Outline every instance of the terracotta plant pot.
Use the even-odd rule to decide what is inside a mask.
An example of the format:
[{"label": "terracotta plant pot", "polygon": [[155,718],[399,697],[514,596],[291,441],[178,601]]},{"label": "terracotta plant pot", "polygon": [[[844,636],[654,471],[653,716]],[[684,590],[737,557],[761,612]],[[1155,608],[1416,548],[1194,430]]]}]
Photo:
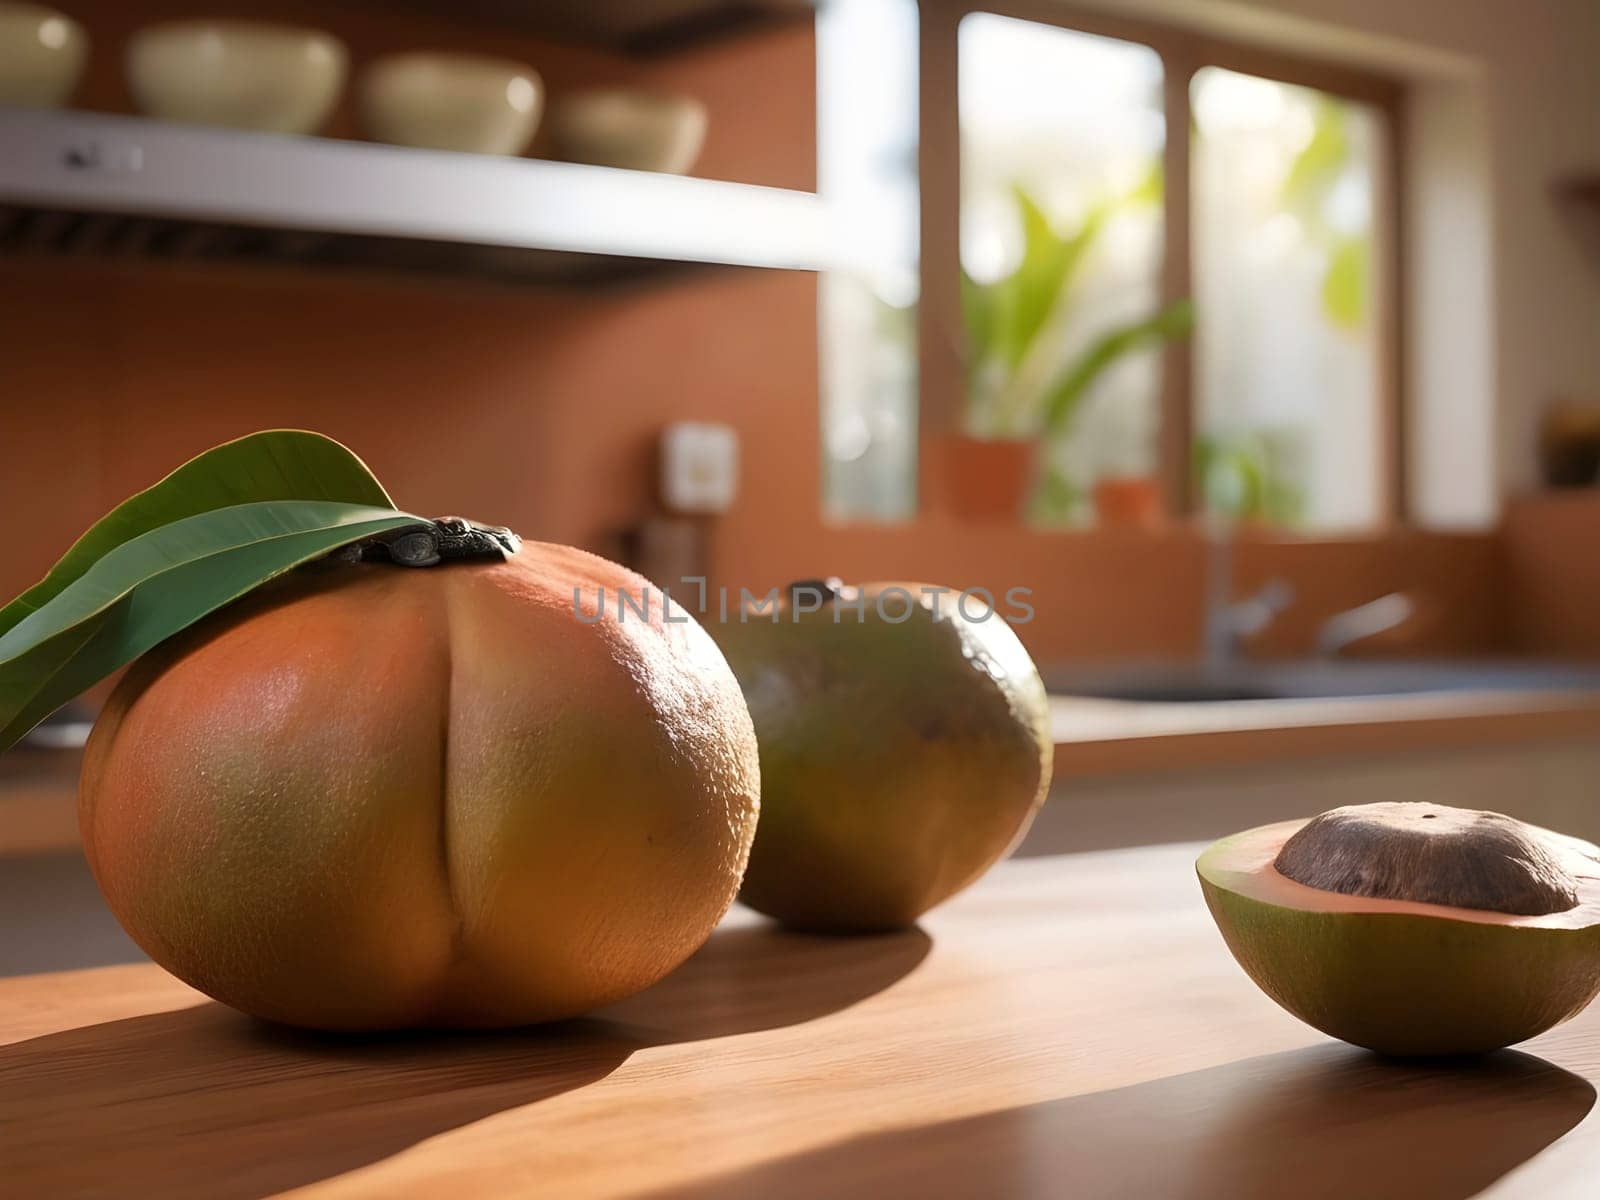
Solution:
[{"label": "terracotta plant pot", "polygon": [[943,435],[930,446],[934,498],[938,505],[960,518],[979,520],[1019,520],[1033,471],[1035,444],[1032,440],[1010,439],[982,439],[964,435]]},{"label": "terracotta plant pot", "polygon": [[1099,523],[1104,526],[1150,528],[1158,526],[1164,517],[1161,489],[1157,479],[1145,476],[1105,476],[1096,481],[1093,490],[1094,509]]}]

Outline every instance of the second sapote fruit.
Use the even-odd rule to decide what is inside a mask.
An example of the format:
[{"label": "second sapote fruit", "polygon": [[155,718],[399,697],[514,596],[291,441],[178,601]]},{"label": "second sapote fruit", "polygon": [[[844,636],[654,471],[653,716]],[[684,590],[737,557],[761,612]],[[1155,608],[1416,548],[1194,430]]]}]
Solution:
[{"label": "second sapote fruit", "polygon": [[865,933],[901,928],[976,880],[1019,840],[1048,791],[1053,751],[1045,687],[1025,648],[998,611],[951,591],[914,584],[841,585],[811,581],[793,585],[774,605],[747,612],[713,627],[746,696],[760,745],[763,810],[740,899],[792,928]]},{"label": "second sapote fruit", "polygon": [[615,564],[569,547],[528,543],[502,560],[446,562],[420,569],[339,558],[292,572],[199,622],[139,659],[119,685],[90,738],[79,796],[83,845],[110,907],[150,957],[205,993],[257,1016],[319,1029],[514,1025],[567,1017],[638,991],[666,975],[701,945],[735,896],[755,825],[759,787],[756,740],[737,683],[711,639],[695,622],[598,612],[597,596],[641,592],[646,582]]},{"label": "second sapote fruit", "polygon": [[1439,1056],[1480,1053],[1524,1041],[1577,1014],[1600,993],[1600,848],[1499,814],[1414,802],[1367,804],[1334,809],[1319,816],[1252,829],[1214,843],[1196,864],[1206,901],[1235,959],[1265,992],[1290,1012],[1333,1037],[1394,1056]]}]

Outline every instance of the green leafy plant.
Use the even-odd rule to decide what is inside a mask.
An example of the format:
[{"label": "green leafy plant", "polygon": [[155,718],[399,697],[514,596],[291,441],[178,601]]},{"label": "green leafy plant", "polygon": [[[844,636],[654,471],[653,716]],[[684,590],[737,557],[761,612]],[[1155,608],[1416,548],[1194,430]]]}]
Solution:
[{"label": "green leafy plant", "polygon": [[[1012,189],[1024,236],[1021,260],[1008,276],[983,284],[962,273],[961,297],[968,342],[967,430],[977,437],[1039,439],[1052,444],[1070,436],[1086,398],[1109,369],[1129,355],[1190,334],[1195,314],[1187,299],[1172,302],[1156,312],[1112,326],[1074,354],[1065,352],[1075,283],[1109,222],[1123,210],[1159,202],[1162,192],[1161,172],[1155,167],[1138,187],[1095,203],[1071,232],[1057,231],[1038,202],[1020,185]],[[1082,496],[1082,487],[1053,463],[1041,474],[1029,512],[1048,520],[1076,507]]]},{"label": "green leafy plant", "polygon": [[[1337,193],[1346,181],[1356,146],[1352,139],[1349,103],[1318,93],[1311,102],[1311,135],[1286,166],[1277,190],[1277,208],[1295,218],[1307,241],[1322,257],[1319,297],[1323,318],[1334,328],[1351,334],[1366,328],[1370,319],[1372,240],[1370,227],[1348,232],[1333,219]],[[1304,520],[1307,504],[1305,481],[1306,431],[1295,427],[1213,429],[1195,440],[1193,459],[1207,510],[1235,520],[1282,526],[1296,526]]]},{"label": "green leafy plant", "polygon": [[426,523],[422,518],[396,510],[380,483],[354,454],[338,443],[314,433],[282,430],[256,434],[210,450],[119,506],[85,533],[44,579],[0,610],[0,751],[14,743],[54,709],[163,640],[277,575],[352,542]]},{"label": "green leafy plant", "polygon": [[1327,216],[1332,197],[1349,165],[1353,152],[1349,126],[1350,104],[1319,93],[1314,105],[1312,134],[1290,164],[1279,190],[1280,203],[1298,217],[1307,234],[1327,255],[1320,297],[1325,317],[1334,327],[1351,332],[1363,328],[1368,322],[1373,238],[1369,227],[1356,232],[1339,231]]},{"label": "green leafy plant", "polygon": [[1305,491],[1297,481],[1300,474],[1288,460],[1292,457],[1283,437],[1264,431],[1227,435],[1200,435],[1194,443],[1194,463],[1207,509],[1236,520],[1281,525],[1298,523],[1304,516]]}]

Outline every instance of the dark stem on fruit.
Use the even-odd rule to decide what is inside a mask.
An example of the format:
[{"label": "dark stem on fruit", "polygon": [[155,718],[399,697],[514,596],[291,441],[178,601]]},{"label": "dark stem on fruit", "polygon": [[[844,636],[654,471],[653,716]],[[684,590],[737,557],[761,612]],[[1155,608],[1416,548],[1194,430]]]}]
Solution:
[{"label": "dark stem on fruit", "polygon": [[451,561],[478,559],[507,559],[521,548],[521,538],[508,528],[488,526],[452,516],[394,530],[352,543],[335,553],[346,562],[375,561],[410,567],[428,567]]},{"label": "dark stem on fruit", "polygon": [[838,577],[829,577],[825,579],[809,579],[793,581],[786,588],[791,601],[802,595],[815,598],[819,604],[831,602],[838,599],[842,593],[843,583]]}]

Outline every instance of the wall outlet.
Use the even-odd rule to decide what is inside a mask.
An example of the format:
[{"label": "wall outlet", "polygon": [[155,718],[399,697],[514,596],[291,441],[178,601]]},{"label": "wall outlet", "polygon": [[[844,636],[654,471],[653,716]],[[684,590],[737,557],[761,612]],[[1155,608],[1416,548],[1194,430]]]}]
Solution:
[{"label": "wall outlet", "polygon": [[730,509],[737,492],[739,448],[738,434],[733,427],[721,423],[680,422],[667,426],[661,438],[661,498],[667,509],[682,513],[721,513]]}]

